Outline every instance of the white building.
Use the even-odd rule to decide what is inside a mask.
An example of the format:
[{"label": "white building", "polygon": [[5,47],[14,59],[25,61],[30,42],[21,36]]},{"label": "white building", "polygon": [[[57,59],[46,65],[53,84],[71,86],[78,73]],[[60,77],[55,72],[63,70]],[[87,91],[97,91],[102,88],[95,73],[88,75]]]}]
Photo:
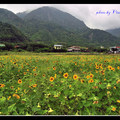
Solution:
[{"label": "white building", "polygon": [[120,53],[120,47],[118,46],[112,46],[114,47],[110,47],[110,52],[115,53]]},{"label": "white building", "polygon": [[54,45],[54,49],[62,49],[63,45]]}]

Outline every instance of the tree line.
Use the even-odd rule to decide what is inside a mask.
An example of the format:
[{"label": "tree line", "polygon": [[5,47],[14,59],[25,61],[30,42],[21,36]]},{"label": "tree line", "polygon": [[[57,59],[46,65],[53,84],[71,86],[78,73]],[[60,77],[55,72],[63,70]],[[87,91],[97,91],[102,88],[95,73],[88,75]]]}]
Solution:
[{"label": "tree line", "polygon": [[[14,43],[4,43],[5,45],[5,47],[0,47],[0,51],[12,51],[21,52],[25,51],[34,52],[39,52],[37,53],[42,52],[67,52],[67,47],[68,47],[70,46],[65,46],[61,49],[57,50],[53,48],[54,44],[47,45],[42,43],[38,43],[31,42],[27,43],[16,43],[18,44]],[[81,48],[80,51],[81,52],[107,52],[105,53],[109,52],[109,49],[107,48],[93,47],[88,47],[87,51],[85,48]]]}]

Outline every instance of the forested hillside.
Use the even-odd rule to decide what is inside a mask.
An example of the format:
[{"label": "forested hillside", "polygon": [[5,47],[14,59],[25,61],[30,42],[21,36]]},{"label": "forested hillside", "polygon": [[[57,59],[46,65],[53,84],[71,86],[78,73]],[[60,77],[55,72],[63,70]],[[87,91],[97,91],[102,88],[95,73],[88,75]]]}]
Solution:
[{"label": "forested hillside", "polygon": [[28,40],[28,39],[25,35],[20,32],[22,31],[20,31],[16,28],[13,26],[9,24],[0,22],[0,41],[1,43],[4,42],[16,43],[23,42],[27,42]]},{"label": "forested hillside", "polygon": [[40,43],[49,45],[58,44],[60,43],[66,45],[66,46],[77,45],[86,47],[91,46],[91,47],[102,46],[100,45],[107,47],[120,44],[120,42],[119,38],[116,37],[105,31],[97,29],[91,29],[85,25],[84,21],[82,21],[76,18],[70,14],[59,10],[55,8],[49,7],[43,7],[34,10],[30,12],[26,12],[15,14],[12,12],[8,10],[0,8],[0,20],[1,22],[10,24],[16,28],[15,32],[12,27],[7,31],[6,26],[3,30],[3,28],[1,28],[1,41],[5,41],[5,37],[9,36],[11,36],[7,34],[5,35],[4,33],[5,29],[8,34],[11,31],[13,31],[18,35],[18,32],[20,37],[12,37],[18,39],[14,39],[19,42],[23,40],[24,41],[22,38],[26,38],[30,40],[32,42],[38,42]]}]

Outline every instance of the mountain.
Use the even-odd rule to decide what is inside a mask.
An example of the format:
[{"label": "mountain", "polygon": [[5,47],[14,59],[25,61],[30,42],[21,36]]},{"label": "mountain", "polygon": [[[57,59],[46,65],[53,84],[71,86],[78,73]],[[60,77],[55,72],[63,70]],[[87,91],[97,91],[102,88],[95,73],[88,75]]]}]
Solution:
[{"label": "mountain", "polygon": [[120,38],[120,28],[116,28],[114,29],[110,29],[106,30],[106,31],[115,36]]},{"label": "mountain", "polygon": [[15,26],[18,30],[19,30],[32,41],[35,42],[39,42],[47,44],[63,44],[67,46],[76,45],[85,46],[102,46],[100,45],[107,47],[120,44],[120,40],[116,37],[105,31],[104,31],[97,29],[90,29],[90,28],[86,26],[84,22],[76,18],[70,14],[59,10],[55,8],[49,7],[42,7],[29,12],[24,12],[16,14],[15,14],[12,12],[5,9],[0,9],[0,21],[8,23]]},{"label": "mountain", "polygon": [[16,14],[19,18],[23,19],[29,12],[30,11],[23,11],[25,12],[20,12]]},{"label": "mountain", "polygon": [[0,8],[0,21],[4,23],[8,23],[14,26],[24,34],[26,35],[26,32],[28,28],[27,23],[15,14],[12,12],[6,9]]},{"label": "mountain", "polygon": [[73,32],[73,30],[78,31],[76,30],[82,31],[84,31],[89,28],[83,23],[85,22],[81,21],[78,19],[74,17],[70,14],[65,12],[63,12],[55,8],[51,7],[43,7],[32,11],[26,15],[25,16],[23,19],[28,22],[28,21],[32,22],[30,21],[35,21],[46,22],[53,23],[61,26],[68,30],[71,30],[71,28]]},{"label": "mountain", "polygon": [[63,42],[69,45],[73,45],[88,46],[110,46],[120,44],[120,42],[117,37],[114,36],[105,31],[96,29],[91,29],[86,26],[83,21],[80,20],[76,18],[70,14],[65,12],[63,12],[55,8],[49,7],[43,7],[32,11],[27,14],[23,18],[26,22],[30,24],[32,29],[29,31],[31,31],[31,35],[30,35],[32,40],[42,41],[46,43],[50,43]]},{"label": "mountain", "polygon": [[4,23],[0,22],[0,42],[4,43],[5,42],[17,43],[22,42],[27,42],[28,40],[28,38],[24,35],[20,32],[22,31],[20,31],[14,27],[14,26],[7,23]]},{"label": "mountain", "polygon": [[107,47],[111,46],[118,45],[120,44],[120,42],[119,38],[116,37],[105,31],[97,29],[92,29],[89,31],[84,33],[83,36],[85,38],[89,40],[89,42],[93,44],[94,45],[99,46],[103,46]]},{"label": "mountain", "polygon": [[15,14],[12,12],[6,9],[0,8],[0,21],[4,23],[8,23],[13,25],[17,27],[23,26],[24,22],[24,21]]}]

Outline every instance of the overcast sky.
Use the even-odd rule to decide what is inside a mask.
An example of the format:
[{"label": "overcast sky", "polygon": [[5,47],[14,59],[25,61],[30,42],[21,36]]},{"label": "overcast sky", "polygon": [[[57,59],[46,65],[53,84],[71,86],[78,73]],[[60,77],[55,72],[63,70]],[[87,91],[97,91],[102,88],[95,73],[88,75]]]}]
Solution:
[{"label": "overcast sky", "polygon": [[91,28],[104,30],[109,29],[117,28],[120,27],[120,4],[0,4],[0,8],[4,8],[9,10],[15,13],[22,12],[28,10],[33,10],[39,8],[39,7],[48,6],[54,7],[65,12],[67,12],[71,14],[77,18],[83,21],[87,26]]}]

